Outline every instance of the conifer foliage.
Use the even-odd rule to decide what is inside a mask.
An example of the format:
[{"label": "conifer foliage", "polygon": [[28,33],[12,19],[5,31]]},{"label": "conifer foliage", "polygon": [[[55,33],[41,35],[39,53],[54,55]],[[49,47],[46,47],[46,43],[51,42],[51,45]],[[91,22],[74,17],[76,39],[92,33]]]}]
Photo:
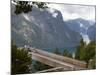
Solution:
[{"label": "conifer foliage", "polygon": [[32,11],[32,6],[36,5],[37,7],[41,9],[48,8],[46,5],[46,3],[42,2],[35,2],[23,1],[14,1],[17,3],[16,6],[15,14],[17,15],[21,13],[27,13],[31,11]]},{"label": "conifer foliage", "polygon": [[11,73],[14,74],[19,74],[30,73],[31,69],[31,61],[32,63],[31,55],[28,53],[29,52],[24,49],[20,49],[15,45],[17,44],[12,43],[11,48]]}]

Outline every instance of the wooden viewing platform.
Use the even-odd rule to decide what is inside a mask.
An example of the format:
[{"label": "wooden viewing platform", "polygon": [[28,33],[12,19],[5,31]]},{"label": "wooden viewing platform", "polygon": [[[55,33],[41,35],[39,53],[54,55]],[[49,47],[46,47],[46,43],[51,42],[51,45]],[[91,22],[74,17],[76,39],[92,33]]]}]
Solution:
[{"label": "wooden viewing platform", "polygon": [[67,71],[70,70],[68,71],[75,70],[83,70],[88,69],[86,67],[86,63],[82,61],[77,60],[72,58],[66,57],[52,53],[39,49],[29,48],[31,49],[28,49],[32,51],[30,52],[32,56],[32,59],[40,62],[53,67],[55,68],[60,67],[64,68],[62,69]]}]

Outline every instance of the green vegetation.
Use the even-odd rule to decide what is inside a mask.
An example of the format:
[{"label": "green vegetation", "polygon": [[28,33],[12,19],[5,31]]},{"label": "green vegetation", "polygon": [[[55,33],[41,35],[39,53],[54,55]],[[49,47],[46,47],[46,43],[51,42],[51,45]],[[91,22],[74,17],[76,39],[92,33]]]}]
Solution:
[{"label": "green vegetation", "polygon": [[[15,13],[17,15],[21,13],[27,13],[31,11],[32,11],[32,6],[35,5],[39,8],[42,9],[49,8],[45,5],[47,4],[43,2],[36,2],[24,1],[14,1],[17,3]],[[30,3],[31,3],[31,4],[30,5]]]},{"label": "green vegetation", "polygon": [[24,49],[18,49],[16,45],[17,44],[12,43],[11,48],[11,73],[14,74],[19,74],[30,73],[31,69],[31,61],[32,63],[31,55],[28,53],[29,52]]},{"label": "green vegetation", "polygon": [[96,59],[95,61],[96,57],[96,45],[95,41],[91,41],[87,46],[83,41],[84,40],[81,40],[80,45],[77,47],[76,56],[75,58],[79,60],[82,60],[86,62],[87,63],[87,67],[88,67],[91,60],[92,60],[91,68],[94,68],[92,69],[96,68]]},{"label": "green vegetation", "polygon": [[[84,50],[85,47],[87,45],[83,42],[83,39],[80,41],[80,45],[79,46],[77,46],[76,54],[75,55],[76,55],[75,58],[81,60],[81,56],[83,56],[82,51]],[[81,54],[82,54],[82,55]]]}]

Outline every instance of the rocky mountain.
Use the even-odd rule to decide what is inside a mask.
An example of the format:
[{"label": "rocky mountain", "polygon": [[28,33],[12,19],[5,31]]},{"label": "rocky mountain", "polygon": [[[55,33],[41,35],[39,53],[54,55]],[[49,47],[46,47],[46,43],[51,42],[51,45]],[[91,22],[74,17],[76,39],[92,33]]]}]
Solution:
[{"label": "rocky mountain", "polygon": [[79,44],[81,38],[82,38],[80,34],[79,33],[75,31],[70,29],[63,20],[61,12],[55,9],[48,8],[46,9],[40,9],[34,6],[32,9],[32,11],[26,14],[24,13],[20,13],[22,14],[17,15],[14,13],[15,7],[12,3],[11,16],[11,37],[17,44],[19,46],[29,45],[37,48],[58,48],[73,47]]},{"label": "rocky mountain", "polygon": [[[95,30],[96,25],[95,22],[92,21],[79,18],[78,19],[70,20],[66,22],[66,25],[72,30],[79,33],[81,35],[82,35],[83,38],[86,43],[87,41],[87,43],[92,40],[94,40],[96,39],[91,37],[95,37],[96,30],[95,32],[96,28]],[[90,33],[93,32],[95,34]],[[91,40],[91,38],[92,38],[92,39]]]},{"label": "rocky mountain", "polygon": [[87,33],[89,37],[90,40],[96,40],[96,26],[94,25],[92,26],[90,26],[87,31]]}]

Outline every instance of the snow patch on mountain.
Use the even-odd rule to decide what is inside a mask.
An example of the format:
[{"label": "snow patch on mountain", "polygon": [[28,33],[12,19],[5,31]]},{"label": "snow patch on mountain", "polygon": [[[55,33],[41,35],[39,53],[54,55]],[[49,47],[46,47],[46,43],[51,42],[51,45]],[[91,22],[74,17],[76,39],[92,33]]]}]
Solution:
[{"label": "snow patch on mountain", "polygon": [[[70,29],[79,33],[82,37],[84,41],[88,44],[90,41],[95,40],[95,38],[94,39],[90,39],[93,37],[95,37],[95,33],[96,33],[94,26],[95,27],[96,27],[95,22],[94,22],[90,20],[86,20],[79,18],[78,19],[70,20],[66,22],[66,24]],[[94,34],[90,33],[93,32]],[[91,38],[90,37],[91,35]]]}]

